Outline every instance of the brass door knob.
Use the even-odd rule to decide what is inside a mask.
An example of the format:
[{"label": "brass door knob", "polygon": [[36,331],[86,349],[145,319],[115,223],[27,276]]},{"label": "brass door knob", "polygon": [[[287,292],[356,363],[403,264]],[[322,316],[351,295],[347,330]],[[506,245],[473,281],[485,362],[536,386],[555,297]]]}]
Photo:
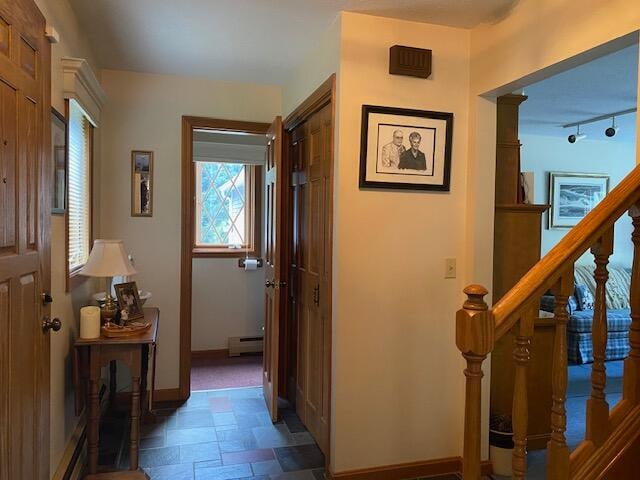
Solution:
[{"label": "brass door knob", "polygon": [[58,318],[50,319],[50,317],[46,316],[45,315],[42,322],[42,326],[43,332],[47,332],[49,330],[53,330],[51,331],[57,332],[62,329],[62,324],[60,320]]},{"label": "brass door knob", "polygon": [[276,284],[275,281],[271,280],[266,280],[265,283],[265,287],[269,288],[269,287],[273,288],[275,285]]}]

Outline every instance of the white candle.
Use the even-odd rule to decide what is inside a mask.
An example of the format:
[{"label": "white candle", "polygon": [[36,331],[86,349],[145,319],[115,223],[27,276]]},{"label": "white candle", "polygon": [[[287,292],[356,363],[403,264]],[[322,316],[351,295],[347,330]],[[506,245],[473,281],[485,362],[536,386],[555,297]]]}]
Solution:
[{"label": "white candle", "polygon": [[80,337],[84,339],[92,339],[100,337],[100,308],[96,306],[87,306],[80,309]]}]

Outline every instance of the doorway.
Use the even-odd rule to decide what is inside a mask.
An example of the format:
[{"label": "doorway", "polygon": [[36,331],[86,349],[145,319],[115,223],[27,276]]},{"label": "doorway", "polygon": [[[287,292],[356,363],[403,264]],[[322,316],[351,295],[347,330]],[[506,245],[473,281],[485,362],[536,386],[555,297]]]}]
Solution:
[{"label": "doorway", "polygon": [[256,387],[261,385],[264,316],[264,277],[262,261],[263,216],[262,211],[263,171],[268,124],[185,117],[183,121],[183,200],[188,197],[188,205],[183,210],[183,243],[181,308],[183,316],[181,326],[181,396],[186,399],[190,392],[226,388]]},{"label": "doorway", "polygon": [[[638,48],[637,41],[616,48],[607,48],[605,53],[590,61],[548,77],[497,99],[497,150],[493,301],[497,302],[540,258],[545,256],[600,200],[636,167],[636,106],[637,102]],[[566,439],[569,449],[574,450],[585,437],[586,404],[591,392],[593,302],[588,300],[595,294],[594,257],[588,253],[576,261],[574,268],[575,285],[568,306],[567,347]],[[530,349],[529,385],[528,474],[532,478],[544,478],[545,450],[551,434],[550,422],[552,399],[551,365],[555,337],[554,298],[551,294],[542,296],[534,323],[534,333]],[[607,298],[607,310],[614,312],[607,322],[609,332],[605,365],[607,371],[606,396],[611,408],[622,398],[622,362],[629,350],[628,340],[630,272],[633,254],[631,219],[626,215],[615,223],[615,244],[608,268],[610,275],[607,287],[616,292],[616,298]],[[494,428],[511,415],[513,400],[513,347],[516,333],[512,332],[497,341],[492,355],[491,374],[491,417]],[[614,324],[613,315],[626,319]]]},{"label": "doorway", "polygon": [[[201,343],[206,335],[195,335],[197,316],[208,316],[220,303],[203,308],[197,306],[196,295],[212,297],[213,287],[225,291],[232,282],[228,280],[215,284],[198,277],[201,262],[227,260],[229,270],[220,270],[222,279],[233,273],[256,276],[256,290],[261,291],[262,321],[259,334],[247,330],[248,341],[259,341],[264,334],[261,374],[262,395],[272,422],[282,419],[294,440],[294,433],[317,444],[328,462],[330,431],[332,207],[335,76],[331,77],[283,121],[278,116],[272,125],[183,116],[181,292],[180,351],[180,387],[177,397],[188,404],[203,396],[198,392],[190,398],[195,377],[194,368],[214,365],[218,372],[227,367],[220,365],[230,354],[218,345],[213,348]],[[253,176],[245,169],[245,185],[263,186],[252,190],[256,204],[251,215],[246,209],[245,235],[225,247],[225,251],[211,251],[203,240],[210,223],[198,222],[197,211],[206,200],[206,194],[197,192],[218,173],[204,172],[198,162],[217,163],[221,155],[213,155],[214,162],[200,156],[196,141],[206,141],[203,136],[225,138],[224,143],[241,143],[238,138],[264,138],[266,142],[262,162],[253,164]],[[254,260],[261,263],[252,271],[246,272],[243,267]],[[228,176],[232,185],[239,183],[240,171]],[[237,238],[240,229],[228,223],[228,227]],[[220,380],[220,374],[212,369],[210,375]],[[245,369],[252,360],[241,360]],[[230,169],[227,157],[222,168]],[[222,301],[233,301],[227,294]]]}]

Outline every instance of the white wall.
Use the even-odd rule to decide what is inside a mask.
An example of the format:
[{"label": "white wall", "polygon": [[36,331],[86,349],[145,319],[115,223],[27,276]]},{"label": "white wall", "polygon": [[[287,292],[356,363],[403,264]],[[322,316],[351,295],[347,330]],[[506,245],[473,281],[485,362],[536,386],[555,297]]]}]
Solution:
[{"label": "white wall", "polygon": [[[51,227],[51,293],[54,301],[51,307],[51,316],[60,318],[63,324],[62,330],[51,334],[50,373],[50,472],[53,477],[79,420],[74,413],[74,386],[72,380],[72,347],[79,329],[79,308],[89,303],[89,294],[93,292],[92,282],[88,281],[68,294],[65,291],[65,228],[64,215],[52,216]],[[36,4],[47,19],[47,23],[55,27],[60,35],[60,42],[51,46],[51,105],[64,115],[61,57],[69,56],[87,59],[97,74],[97,64],[82,30],[67,0],[36,0]],[[94,158],[94,164],[99,165],[99,147]],[[100,132],[96,131],[95,140],[99,146]],[[100,229],[97,217],[94,221],[94,229]],[[94,186],[95,192],[100,188],[97,180]]]},{"label": "white wall", "polygon": [[255,271],[245,271],[238,267],[238,259],[199,258],[193,260],[192,321],[192,351],[226,349],[228,345],[228,338],[232,336],[254,336],[263,334],[262,328],[264,324],[264,270],[261,268]]},{"label": "white wall", "polygon": [[[549,187],[548,172],[553,171],[591,173],[602,173],[610,176],[610,188],[612,189],[636,166],[636,149],[634,143],[611,140],[584,140],[572,145],[567,142],[566,138],[520,134],[520,140],[523,145],[521,151],[521,170],[534,172],[534,203],[543,204],[549,203]],[[625,216],[616,223],[614,253],[610,262],[631,266],[633,253],[631,241],[632,226],[630,217]],[[549,229],[546,213],[543,217],[542,242],[541,252],[543,256],[563,238],[570,229]],[[581,261],[592,263],[594,258],[587,254]]]},{"label": "white wall", "polygon": [[338,16],[312,49],[292,72],[288,81],[283,90],[283,116],[288,115],[331,75],[338,72],[340,60],[341,16]]},{"label": "white wall", "polygon": [[[469,31],[343,12],[339,85],[338,157],[335,169],[333,345],[332,470],[336,472],[460,455],[461,449],[463,402],[462,362],[455,345],[455,313],[461,304],[462,279],[444,280],[445,257],[454,257],[464,266],[464,213],[466,194],[466,173],[469,72]],[[451,191],[447,193],[361,190],[358,186],[361,105],[368,104],[444,111],[454,113]],[[433,75],[428,80],[388,75],[389,47],[397,44],[433,49]]]},{"label": "white wall", "polygon": [[[103,149],[104,167],[100,173],[103,186],[101,215],[104,220],[103,236],[123,239],[127,250],[134,256],[138,273],[136,280],[141,287],[152,292],[153,297],[148,304],[160,307],[160,327],[157,366],[157,389],[177,388],[179,380],[179,344],[181,181],[181,116],[190,115],[239,120],[271,122],[281,111],[281,88],[272,86],[223,82],[191,77],[160,75],[108,70],[102,70],[102,82],[109,98],[103,116],[104,128]],[[130,217],[130,154],[133,149],[154,150],[154,193],[153,218]],[[228,281],[239,285],[256,279],[238,269],[226,269],[226,260],[212,260],[201,266],[208,271],[210,278],[194,277],[194,285],[218,285],[225,280],[220,273],[238,276]],[[194,313],[206,311],[215,312],[221,303],[244,301],[249,283],[234,290],[228,290],[226,296],[217,297],[216,305],[194,305]],[[209,301],[210,293],[202,301]]]}]

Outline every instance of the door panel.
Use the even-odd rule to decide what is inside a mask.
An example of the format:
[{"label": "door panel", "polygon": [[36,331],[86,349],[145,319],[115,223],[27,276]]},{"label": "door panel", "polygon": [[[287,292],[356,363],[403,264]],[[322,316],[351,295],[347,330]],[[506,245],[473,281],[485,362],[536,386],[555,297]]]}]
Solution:
[{"label": "door panel", "polygon": [[42,318],[50,312],[40,301],[42,291],[50,287],[49,227],[50,201],[49,129],[50,125],[50,46],[44,37],[45,21],[32,0],[0,0],[0,332],[0,466],[0,478],[49,480],[49,336],[42,330]]},{"label": "door panel", "polygon": [[277,117],[267,133],[268,140],[266,157],[265,180],[265,275],[266,282],[265,295],[265,337],[264,341],[265,349],[263,363],[263,392],[271,417],[274,422],[278,420],[278,392],[280,308],[286,295],[286,288],[281,288],[282,268],[280,250],[282,223],[280,207],[282,199],[282,182],[277,178],[282,169],[282,122],[281,117]]},{"label": "door panel", "polygon": [[298,347],[298,359],[296,409],[302,421],[325,453],[328,445],[329,427],[330,345],[331,292],[330,287],[331,265],[331,183],[332,123],[331,106],[328,105],[308,119],[304,126],[303,158],[300,164],[302,170],[293,174],[298,183],[296,197],[297,227],[295,236],[297,257],[297,277],[301,286],[297,297]]}]

